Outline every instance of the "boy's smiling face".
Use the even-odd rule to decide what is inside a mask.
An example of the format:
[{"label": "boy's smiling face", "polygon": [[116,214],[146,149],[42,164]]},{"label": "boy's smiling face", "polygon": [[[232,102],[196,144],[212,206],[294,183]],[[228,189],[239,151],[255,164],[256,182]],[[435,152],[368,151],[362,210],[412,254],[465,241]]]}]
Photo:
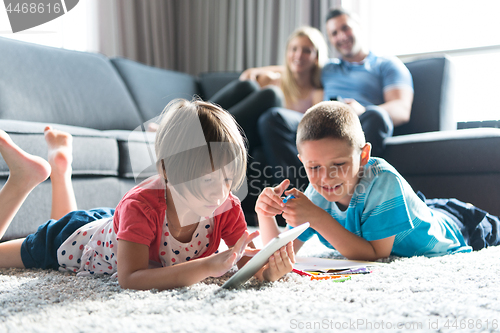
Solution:
[{"label": "boy's smiling face", "polygon": [[300,144],[299,151],[299,158],[305,167],[308,178],[313,188],[327,200],[331,202],[337,202],[347,207],[354,193],[355,188],[359,180],[360,173],[363,167],[369,161],[371,148],[370,144],[366,144],[362,149],[352,147],[345,141],[338,139],[328,138],[324,138],[319,140],[305,141]]}]

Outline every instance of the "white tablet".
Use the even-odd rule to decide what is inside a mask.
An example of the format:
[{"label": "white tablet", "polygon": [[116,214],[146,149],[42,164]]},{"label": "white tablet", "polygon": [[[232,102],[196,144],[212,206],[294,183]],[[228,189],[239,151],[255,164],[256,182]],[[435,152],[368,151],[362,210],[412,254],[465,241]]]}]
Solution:
[{"label": "white tablet", "polygon": [[221,287],[228,289],[237,287],[249,279],[265,265],[272,254],[285,245],[296,238],[310,226],[309,222],[307,222],[294,228],[283,232],[273,239],[229,279]]}]

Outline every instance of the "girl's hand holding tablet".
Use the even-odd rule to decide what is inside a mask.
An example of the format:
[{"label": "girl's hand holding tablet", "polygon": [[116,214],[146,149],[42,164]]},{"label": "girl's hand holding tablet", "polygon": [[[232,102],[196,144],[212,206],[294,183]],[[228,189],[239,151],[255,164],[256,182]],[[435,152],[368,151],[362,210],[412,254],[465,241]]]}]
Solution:
[{"label": "girl's hand holding tablet", "polygon": [[247,246],[251,243],[255,238],[259,236],[258,230],[250,234],[248,231],[245,231],[236,244],[231,248],[220,253],[211,256],[206,258],[208,266],[209,275],[213,277],[218,277],[223,275],[230,269],[244,256],[251,257],[260,251],[259,249],[254,249]]}]

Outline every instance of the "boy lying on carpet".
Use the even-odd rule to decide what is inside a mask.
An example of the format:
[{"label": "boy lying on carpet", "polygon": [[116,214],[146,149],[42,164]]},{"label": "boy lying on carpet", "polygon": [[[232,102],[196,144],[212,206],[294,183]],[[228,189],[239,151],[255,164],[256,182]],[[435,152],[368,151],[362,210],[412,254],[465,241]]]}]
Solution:
[{"label": "boy lying on carpet", "polygon": [[[233,118],[220,107],[201,101],[174,100],[166,107],[156,135],[155,149],[159,174],[146,180],[128,192],[119,203],[115,211],[109,207],[77,212],[71,183],[72,137],[67,133],[46,128],[45,135],[49,150],[48,162],[21,150],[4,131],[0,131],[0,151],[10,170],[9,178],[0,192],[0,240],[29,192],[51,174],[53,201],[51,220],[39,227],[36,233],[21,239],[0,243],[0,267],[38,268],[68,270],[82,275],[99,274],[117,275],[121,287],[136,289],[166,289],[191,285],[211,276],[221,276],[235,264],[242,265],[258,250],[249,248],[258,231],[249,235],[239,200],[230,191],[240,186],[245,179],[247,159],[244,141]],[[255,275],[260,279],[272,281],[292,270],[294,259],[291,243],[274,254],[268,263]],[[232,248],[216,254],[221,238]],[[155,264],[153,269],[149,269],[151,262]]]},{"label": "boy lying on carpet", "polygon": [[[324,245],[335,249],[348,259],[359,260],[374,260],[392,255],[409,257],[418,255],[435,256],[481,249],[499,243],[499,219],[473,206],[454,199],[439,199],[427,200],[420,193],[416,194],[401,175],[383,159],[370,157],[371,146],[366,141],[358,118],[348,105],[337,102],[322,102],[309,109],[299,124],[296,141],[300,160],[304,164],[310,184],[304,193],[294,188],[285,192],[290,183],[287,179],[275,188],[266,188],[259,197],[256,206],[262,239],[265,244],[279,233],[275,218],[276,214],[282,214],[289,226],[293,227],[308,221],[311,226],[294,241],[295,253],[309,239],[316,234]],[[296,197],[284,204],[281,197],[282,193]]]}]

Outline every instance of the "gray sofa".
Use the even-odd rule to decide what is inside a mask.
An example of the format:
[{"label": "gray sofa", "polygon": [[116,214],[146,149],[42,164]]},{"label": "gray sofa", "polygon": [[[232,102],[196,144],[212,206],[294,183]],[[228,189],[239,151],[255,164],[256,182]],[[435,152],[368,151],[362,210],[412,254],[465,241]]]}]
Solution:
[{"label": "gray sofa", "polygon": [[[239,73],[206,73],[196,76],[155,68],[124,59],[110,59],[98,54],[63,50],[0,38],[0,128],[8,132],[16,143],[27,152],[45,157],[47,153],[43,136],[43,128],[48,124],[71,133],[74,137],[73,183],[79,208],[85,209],[104,206],[114,207],[126,191],[136,184],[134,165],[147,165],[150,161],[152,135],[133,131],[160,113],[168,102],[179,97],[190,99],[195,95],[207,100],[229,82],[237,78]],[[451,117],[451,106],[447,104],[449,88],[449,63],[446,57],[414,61],[406,64],[414,76],[415,96],[410,123],[396,129],[396,136],[389,140],[385,156],[409,181],[416,190],[420,190],[428,197],[455,197],[475,204],[499,215],[500,208],[497,203],[500,196],[500,129],[454,130],[456,126]],[[4,239],[21,237],[33,231],[50,216],[50,180],[46,180],[32,192],[14,220]],[[7,181],[8,168],[0,158],[0,187]]]},{"label": "gray sofa", "polygon": [[494,128],[456,129],[457,125],[453,118],[453,107],[450,103],[452,90],[453,76],[452,64],[446,56],[413,61],[406,64],[413,77],[415,94],[409,123],[395,128],[394,137],[387,139],[387,148],[383,156],[388,161],[406,178],[415,191],[420,191],[428,198],[454,198],[471,203],[495,215],[500,215],[500,129]]},{"label": "gray sofa", "polygon": [[[114,207],[128,190],[136,184],[137,166],[150,164],[150,154],[155,135],[148,133],[133,131],[160,113],[170,100],[180,97],[190,99],[195,95],[207,99],[235,77],[233,73],[207,73],[199,77],[150,67],[124,59],[108,59],[104,55],[64,50],[0,38],[0,129],[6,131],[19,146],[28,152],[46,158],[47,152],[42,130],[48,124],[72,134],[74,138],[73,184],[79,208],[84,209],[96,207]],[[4,239],[22,237],[36,230],[37,226],[50,218],[51,188],[49,179],[35,189],[29,196],[6,233]],[[0,158],[0,187],[6,182],[9,172],[4,160]],[[224,79],[227,74],[230,78]]]}]

